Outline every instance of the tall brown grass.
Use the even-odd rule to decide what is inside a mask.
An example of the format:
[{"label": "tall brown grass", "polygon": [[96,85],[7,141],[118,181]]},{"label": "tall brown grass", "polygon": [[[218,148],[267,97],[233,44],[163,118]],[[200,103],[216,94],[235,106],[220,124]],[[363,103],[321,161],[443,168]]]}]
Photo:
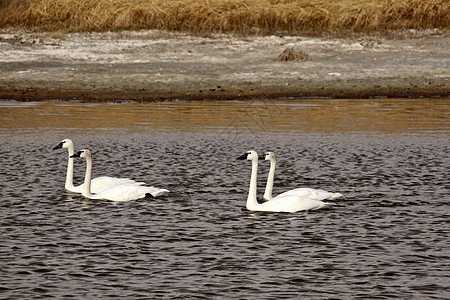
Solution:
[{"label": "tall brown grass", "polygon": [[93,31],[136,29],[161,29],[197,32],[226,32],[230,31],[245,33],[260,31],[270,33],[284,31],[288,32],[359,31],[378,31],[403,29],[448,28],[450,23],[450,0],[271,0],[0,0],[0,27],[25,27],[44,30]]}]

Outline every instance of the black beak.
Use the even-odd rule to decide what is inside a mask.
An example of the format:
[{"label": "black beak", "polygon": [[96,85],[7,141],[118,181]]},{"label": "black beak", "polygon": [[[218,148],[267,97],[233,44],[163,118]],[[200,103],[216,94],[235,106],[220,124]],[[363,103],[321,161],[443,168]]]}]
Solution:
[{"label": "black beak", "polygon": [[243,160],[247,159],[248,155],[248,153],[246,153],[242,155],[238,157],[237,156],[237,160]]},{"label": "black beak", "polygon": [[258,160],[265,160],[266,154],[261,154],[263,155],[258,156]]},{"label": "black beak", "polygon": [[78,151],[78,152],[70,156],[70,158],[79,158],[80,156],[83,152],[84,151]]},{"label": "black beak", "polygon": [[59,143],[59,144],[52,149],[53,150],[61,149],[64,143],[62,142]]}]

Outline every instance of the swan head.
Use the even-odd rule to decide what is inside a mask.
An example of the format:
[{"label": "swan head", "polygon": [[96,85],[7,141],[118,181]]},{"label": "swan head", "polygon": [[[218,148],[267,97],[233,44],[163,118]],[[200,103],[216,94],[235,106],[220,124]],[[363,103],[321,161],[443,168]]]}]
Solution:
[{"label": "swan head", "polygon": [[250,150],[245,153],[237,158],[239,160],[246,160],[244,159],[251,160],[258,160],[258,155],[256,151],[252,150]]},{"label": "swan head", "polygon": [[62,148],[69,149],[74,147],[72,140],[68,139],[65,139],[61,141],[58,145],[53,148],[53,150],[61,149]]},{"label": "swan head", "polygon": [[276,160],[276,157],[274,152],[265,152],[265,153],[259,156],[259,160]]},{"label": "swan head", "polygon": [[91,153],[90,150],[86,149],[83,149],[74,154],[69,157],[71,158],[86,158],[91,157]]}]

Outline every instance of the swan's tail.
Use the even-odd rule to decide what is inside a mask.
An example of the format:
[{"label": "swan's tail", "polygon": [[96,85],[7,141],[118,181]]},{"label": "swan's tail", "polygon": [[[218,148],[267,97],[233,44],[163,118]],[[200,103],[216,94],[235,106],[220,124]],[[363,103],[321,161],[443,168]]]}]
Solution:
[{"label": "swan's tail", "polygon": [[344,197],[342,194],[338,193],[333,193],[331,197],[327,199],[330,200],[334,200],[338,198]]},{"label": "swan's tail", "polygon": [[165,195],[170,192],[166,189],[161,189],[153,187],[149,187],[147,193],[151,194],[152,197],[157,197]]},{"label": "swan's tail", "polygon": [[307,189],[306,187],[305,191],[308,191],[309,195],[310,193],[309,197],[311,197],[317,200],[323,201],[324,200],[334,200],[344,196],[342,194],[338,193],[329,192],[324,190],[318,189],[317,190],[311,189]]}]

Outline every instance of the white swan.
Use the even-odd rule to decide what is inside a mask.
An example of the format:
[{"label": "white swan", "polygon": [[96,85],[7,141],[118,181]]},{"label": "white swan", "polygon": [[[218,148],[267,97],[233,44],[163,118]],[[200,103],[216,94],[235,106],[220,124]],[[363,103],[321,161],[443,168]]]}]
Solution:
[{"label": "white swan", "polygon": [[[74,163],[73,158],[69,157],[74,154],[74,146],[72,140],[68,139],[65,139],[52,149],[54,150],[64,148],[68,150],[68,164],[65,185],[65,189],[71,192],[78,193],[82,193],[83,189],[83,184],[78,186],[74,186],[73,181],[73,177]],[[137,182],[133,180],[126,178],[119,178],[104,176],[95,178],[91,180],[91,188],[93,193],[97,193],[102,191],[108,188],[116,185],[125,184],[135,184],[139,185],[146,184],[143,182]]]},{"label": "white swan", "polygon": [[257,179],[258,157],[257,153],[252,149],[236,159],[245,160],[243,159],[251,160],[252,164],[252,168],[249,191],[246,206],[247,209],[253,211],[282,212],[288,212],[292,213],[304,210],[311,210],[318,209],[330,206],[331,204],[316,200],[311,199],[307,197],[295,195],[295,194],[276,197],[269,201],[259,204],[257,200],[256,189],[257,191]]},{"label": "white swan", "polygon": [[91,182],[92,160],[92,156],[90,150],[84,149],[79,151],[75,154],[70,156],[72,158],[80,157],[86,159],[86,170],[85,177],[82,194],[85,197],[92,199],[99,199],[115,201],[125,201],[136,200],[141,198],[150,197],[155,197],[163,195],[169,192],[167,189],[161,189],[153,187],[142,186],[134,184],[130,185],[128,184],[116,185],[104,190],[101,192],[93,194],[91,192]]},{"label": "white swan", "polygon": [[[294,194],[300,196],[305,196],[312,199],[321,201],[324,200],[334,200],[340,197],[343,197],[343,195],[339,193],[334,193],[319,189],[307,188],[298,188],[296,189],[290,190],[280,194],[277,197],[285,196]],[[274,199],[272,195],[273,186],[274,182],[274,176],[276,164],[276,156],[274,152],[267,152],[259,156],[259,160],[270,160],[270,169],[266,185],[265,194],[264,192],[263,200],[268,201]]]}]

